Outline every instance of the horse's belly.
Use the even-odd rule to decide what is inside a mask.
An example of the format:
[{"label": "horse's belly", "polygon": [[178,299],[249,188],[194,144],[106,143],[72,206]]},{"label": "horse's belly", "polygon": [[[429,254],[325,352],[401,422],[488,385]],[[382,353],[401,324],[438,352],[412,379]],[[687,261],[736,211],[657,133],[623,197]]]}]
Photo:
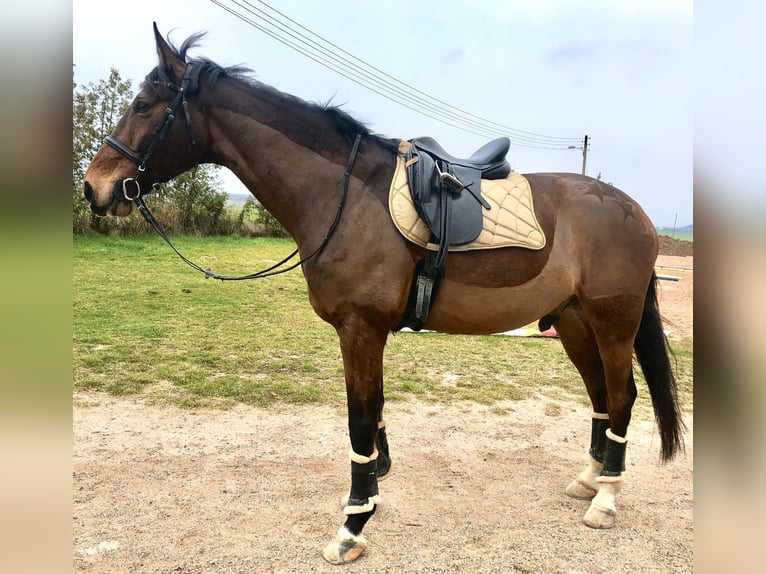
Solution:
[{"label": "horse's belly", "polygon": [[574,294],[574,285],[563,277],[547,280],[542,273],[538,278],[519,286],[491,288],[473,286],[445,279],[441,282],[437,296],[424,328],[447,333],[464,334],[489,334],[502,332],[521,327],[535,321],[555,308]]}]

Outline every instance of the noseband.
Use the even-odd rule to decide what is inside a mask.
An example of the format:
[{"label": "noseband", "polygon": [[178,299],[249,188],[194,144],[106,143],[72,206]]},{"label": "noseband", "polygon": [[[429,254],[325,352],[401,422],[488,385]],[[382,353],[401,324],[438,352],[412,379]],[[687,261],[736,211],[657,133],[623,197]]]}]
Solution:
[{"label": "noseband", "polygon": [[[167,87],[177,92],[177,94],[165,111],[163,116],[154,129],[146,149],[141,155],[109,134],[103,141],[137,166],[136,175],[132,178],[124,179],[122,183],[122,192],[125,200],[136,201],[143,195],[140,185],[137,180],[140,175],[147,173],[151,182],[151,188],[161,181],[155,174],[147,169],[148,164],[158,143],[164,140],[181,107],[184,113],[188,132],[192,146],[192,150],[196,150],[196,144],[186,97],[190,92],[190,86],[197,87],[200,70],[195,64],[190,62],[187,66],[180,86],[168,82]],[[129,189],[134,191],[129,193]]]}]

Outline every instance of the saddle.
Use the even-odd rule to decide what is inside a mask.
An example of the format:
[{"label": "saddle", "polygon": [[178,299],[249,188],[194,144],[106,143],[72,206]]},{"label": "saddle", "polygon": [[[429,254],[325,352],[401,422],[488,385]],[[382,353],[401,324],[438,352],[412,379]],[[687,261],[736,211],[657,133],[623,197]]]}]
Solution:
[{"label": "saddle", "polygon": [[431,230],[433,243],[446,246],[471,243],[482,231],[482,208],[489,210],[491,205],[481,196],[481,179],[504,179],[510,172],[510,165],[505,157],[510,147],[510,139],[498,138],[482,146],[467,159],[456,158],[448,153],[431,137],[414,138],[405,159],[409,185],[415,209]]},{"label": "saddle", "polygon": [[478,237],[483,227],[483,209],[491,209],[490,204],[481,196],[481,179],[505,179],[510,172],[510,165],[505,157],[510,147],[510,140],[505,137],[493,140],[483,146],[466,159],[457,158],[448,153],[433,138],[423,137],[410,140],[410,147],[405,156],[405,164],[410,191],[416,211],[431,230],[431,242],[439,245],[436,252],[429,252],[417,266],[404,319],[397,329],[408,327],[418,331],[424,325],[435,293],[442,267],[450,246],[470,243]]}]

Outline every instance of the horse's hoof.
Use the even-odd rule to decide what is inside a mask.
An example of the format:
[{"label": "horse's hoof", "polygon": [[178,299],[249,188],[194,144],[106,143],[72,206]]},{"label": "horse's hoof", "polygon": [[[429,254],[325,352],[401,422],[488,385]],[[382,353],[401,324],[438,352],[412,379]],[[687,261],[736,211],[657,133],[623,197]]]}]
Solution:
[{"label": "horse's hoof", "polygon": [[566,494],[571,497],[582,500],[591,500],[597,494],[598,490],[593,488],[577,479],[574,479],[566,488]]},{"label": "horse's hoof", "polygon": [[582,521],[587,526],[600,529],[613,528],[617,515],[617,511],[612,500],[606,499],[605,503],[600,500],[598,495],[590,504],[590,507],[583,517]]},{"label": "horse's hoof", "polygon": [[623,481],[621,477],[598,477],[597,482],[599,489],[582,521],[589,527],[599,529],[608,529],[614,527],[616,519],[616,498],[621,489]]},{"label": "horse's hoof", "polygon": [[363,554],[367,546],[366,540],[362,534],[356,535],[352,534],[346,527],[341,527],[335,537],[325,548],[323,552],[324,557],[330,564],[342,564],[354,561]]},{"label": "horse's hoof", "polygon": [[616,511],[609,508],[605,508],[599,505],[591,505],[583,518],[583,523],[588,526],[595,529],[610,529],[614,527],[616,522]]}]

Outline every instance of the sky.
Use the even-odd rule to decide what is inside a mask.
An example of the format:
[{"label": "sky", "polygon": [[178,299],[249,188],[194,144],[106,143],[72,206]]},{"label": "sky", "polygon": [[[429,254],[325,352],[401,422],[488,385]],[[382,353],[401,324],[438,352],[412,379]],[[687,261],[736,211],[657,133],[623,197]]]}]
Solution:
[{"label": "sky", "polygon": [[[683,226],[693,223],[693,99],[692,0],[644,0],[640,2],[545,0],[474,0],[461,9],[445,9],[459,4],[438,0],[369,2],[289,0],[271,0],[266,4],[253,0],[132,0],[129,5],[110,1],[73,0],[73,57],[75,82],[83,85],[106,78],[114,66],[124,79],[131,79],[135,89],[157,62],[151,22],[178,45],[193,32],[205,31],[208,35],[192,55],[207,57],[222,65],[246,65],[258,80],[309,101],[343,104],[344,109],[384,136],[406,139],[429,135],[454,155],[468,155],[497,134],[471,133],[393,102],[288,47],[250,24],[267,25],[261,15],[292,19],[294,28],[318,42],[295,22],[350,54],[392,77],[447,105],[503,126],[499,131],[511,138],[510,164],[517,172],[581,172],[583,160],[581,138],[590,136],[585,173],[612,183],[637,200],[657,226]],[[228,193],[248,192],[228,171],[221,178]],[[543,140],[563,149],[540,149]],[[535,134],[533,142],[523,137],[518,131]],[[232,14],[229,9],[243,14],[251,24]],[[276,7],[283,16],[268,10]]]}]

